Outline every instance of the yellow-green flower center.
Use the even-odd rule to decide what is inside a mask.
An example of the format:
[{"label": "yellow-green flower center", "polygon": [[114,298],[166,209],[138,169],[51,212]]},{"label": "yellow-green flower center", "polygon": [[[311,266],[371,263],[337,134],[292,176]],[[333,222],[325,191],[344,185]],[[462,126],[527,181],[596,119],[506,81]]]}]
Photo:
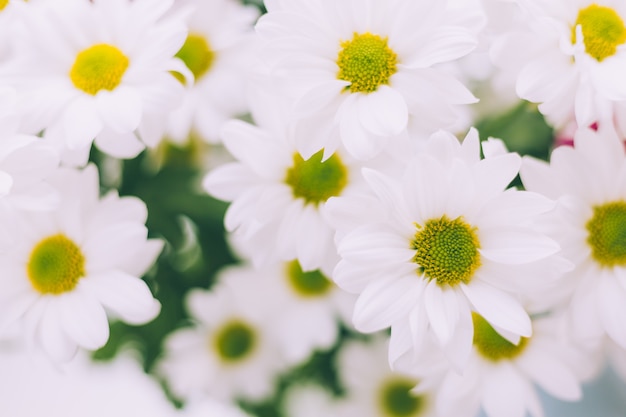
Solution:
[{"label": "yellow-green flower center", "polygon": [[306,298],[310,298],[321,297],[327,294],[333,287],[332,282],[323,274],[318,270],[304,272],[301,267],[300,263],[296,260],[295,260],[287,264],[287,275],[288,281],[293,290],[299,295]]},{"label": "yellow-green flower center", "polygon": [[[194,34],[189,34],[184,44],[175,56],[181,59],[188,68],[193,74],[196,81],[209,71],[215,59],[215,53],[211,48],[206,38],[200,35]],[[184,77],[175,71],[173,74],[179,81],[184,82]]]},{"label": "yellow-green flower center", "polygon": [[520,342],[516,345],[510,342],[499,334],[483,317],[476,313],[472,313],[474,332],[473,343],[480,355],[487,360],[494,362],[513,359],[522,353],[527,345],[529,339],[524,337],[520,338]]},{"label": "yellow-green flower center", "polygon": [[626,266],[626,201],[616,201],[602,205],[593,207],[593,215],[586,225],[588,233],[587,242],[591,248],[591,254],[593,259],[600,265],[605,267]]},{"label": "yellow-green flower center", "polygon": [[243,361],[253,353],[257,345],[257,336],[255,330],[248,324],[242,321],[234,320],[223,325],[216,333],[214,337],[214,345],[219,356],[224,362],[231,363],[237,363]]},{"label": "yellow-green flower center", "polygon": [[91,95],[95,95],[102,90],[114,90],[121,82],[125,72],[129,65],[129,60],[117,47],[106,44],[96,44],[78,53],[75,61],[70,71],[70,78],[75,87]]},{"label": "yellow-green flower center", "polygon": [[400,377],[394,377],[383,384],[379,393],[378,401],[382,416],[389,417],[416,417],[422,414],[425,409],[425,397],[412,394],[411,389],[416,385],[416,381]]},{"label": "yellow-green flower center", "polygon": [[292,167],[287,170],[287,174],[284,182],[291,187],[294,197],[299,198],[303,198],[307,204],[318,204],[327,200],[333,196],[338,196],[346,186],[348,181],[348,172],[346,167],[339,156],[335,154],[325,161],[322,161],[323,154],[323,150],[318,152],[305,161],[298,153],[294,154]]},{"label": "yellow-green flower center", "polygon": [[398,61],[396,53],[388,45],[388,39],[367,32],[362,34],[354,33],[353,39],[340,42],[341,49],[338,55],[337,62],[339,69],[337,78],[351,83],[346,89],[353,93],[370,93],[376,91],[380,85],[388,84],[390,78],[397,70],[396,65]]},{"label": "yellow-green flower center", "polygon": [[27,266],[27,273],[33,287],[39,292],[43,294],[60,294],[74,289],[80,278],[85,275],[85,259],[79,247],[71,240],[62,234],[57,234],[44,239],[35,246],[30,255]]},{"label": "yellow-green flower center", "polygon": [[596,60],[601,61],[615,54],[618,46],[626,42],[626,28],[622,19],[618,13],[612,8],[595,4],[591,5],[579,11],[576,21],[572,30],[572,43],[576,42],[576,26],[581,25],[585,48],[585,51]]},{"label": "yellow-green flower center", "polygon": [[428,220],[423,226],[417,225],[417,231],[410,247],[416,251],[413,261],[419,265],[418,272],[430,280],[435,279],[440,286],[453,286],[461,283],[469,283],[474,273],[481,263],[478,250],[480,246],[475,227],[469,226],[461,216],[451,221],[445,214],[442,218]]}]

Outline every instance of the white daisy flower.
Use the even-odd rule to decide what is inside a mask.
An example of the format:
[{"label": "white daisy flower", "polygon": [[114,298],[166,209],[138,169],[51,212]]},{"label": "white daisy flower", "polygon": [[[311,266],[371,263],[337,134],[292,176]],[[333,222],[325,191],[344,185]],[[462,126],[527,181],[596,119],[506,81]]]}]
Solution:
[{"label": "white daisy flower", "polygon": [[[425,151],[415,155],[407,165],[402,176],[392,177],[371,169],[364,169],[363,173],[376,198],[377,209],[367,223],[358,226],[339,238],[338,249],[341,260],[334,271],[333,278],[342,288],[359,295],[352,320],[359,331],[370,332],[392,326],[391,361],[398,351],[409,347],[418,351],[422,340],[432,334],[458,369],[462,369],[471,346],[471,311],[477,311],[499,330],[525,336],[531,335],[530,320],[518,297],[543,281],[550,281],[558,277],[563,263],[552,257],[560,248],[555,242],[532,228],[534,217],[553,208],[553,202],[537,194],[506,188],[517,174],[522,159],[515,153],[505,153],[480,160],[478,133],[472,129],[461,145],[453,135],[442,131],[430,137]],[[329,201],[329,213],[359,211],[360,200],[341,197]],[[528,272],[539,273],[538,279],[528,281]],[[494,146],[484,147],[487,156]]]},{"label": "white daisy flower", "polygon": [[[177,143],[182,143],[188,140],[190,134],[197,135],[205,141],[215,143],[219,141],[219,129],[226,120],[248,111],[245,90],[250,68],[252,55],[253,25],[259,14],[257,7],[243,6],[235,0],[182,0],[177,2],[175,9],[189,7],[193,8],[188,18],[189,35],[176,56],[181,59],[194,75],[194,85],[187,88],[181,105],[168,116],[167,138]],[[177,74],[177,78],[184,82],[184,78]]]},{"label": "white daisy flower", "polygon": [[270,264],[280,260],[289,261],[297,259],[305,271],[320,269],[329,276],[338,259],[333,239],[334,231],[324,218],[325,204],[330,197],[355,193],[363,183],[358,171],[360,165],[340,150],[324,160],[324,151],[320,151],[305,159],[298,152],[294,144],[294,134],[284,121],[286,113],[281,113],[283,102],[275,99],[268,102],[258,101],[268,108],[263,111],[253,111],[258,127],[239,120],[228,121],[222,130],[223,144],[238,161],[220,166],[209,173],[204,180],[203,186],[212,195],[222,200],[232,202],[225,215],[225,225],[227,230],[238,235],[237,240],[256,265]]},{"label": "white daisy flower", "polygon": [[620,0],[558,0],[550,2],[539,0],[516,1],[523,10],[528,25],[527,29],[509,33],[496,42],[493,53],[496,63],[517,75],[517,91],[520,97],[530,101],[540,103],[539,110],[560,129],[574,118],[579,126],[586,127],[596,122],[613,123],[616,102],[626,100],[626,82],[621,75],[626,71],[626,3]]},{"label": "white daisy flower", "polygon": [[563,146],[553,150],[550,164],[525,156],[521,176],[526,188],[560,201],[557,208],[545,218],[546,229],[562,246],[563,254],[576,266],[563,281],[571,296],[569,304],[572,325],[576,335],[583,340],[591,342],[606,335],[626,349],[626,328],[621,317],[626,317],[626,159],[622,142],[611,133],[581,129],[575,134],[575,148]]},{"label": "white daisy flower", "polygon": [[421,359],[419,365],[411,364],[408,368],[417,371],[423,382],[415,388],[418,393],[422,389],[432,390],[435,386],[437,412],[445,416],[474,417],[482,407],[488,417],[524,417],[528,413],[533,417],[543,417],[544,413],[535,384],[551,396],[564,401],[578,401],[582,395],[581,383],[595,376],[601,362],[597,351],[591,352],[578,348],[565,337],[565,322],[558,318],[535,319],[533,336],[529,338],[504,338],[480,315],[473,313],[472,318],[474,326],[473,346],[466,369],[461,375],[452,369],[438,368],[432,363],[445,363],[445,359],[437,355],[436,349],[431,350],[428,355]]},{"label": "white daisy flower", "polygon": [[275,385],[274,380],[285,367],[284,359],[277,352],[278,345],[270,330],[274,323],[269,319],[273,301],[264,297],[264,284],[233,267],[222,272],[217,286],[210,291],[196,289],[189,292],[186,301],[188,310],[196,323],[193,327],[177,330],[168,336],[165,343],[165,354],[158,367],[173,393],[182,399],[191,399],[209,395],[217,400],[230,401],[242,398],[258,400],[272,394]]},{"label": "white daisy flower", "polygon": [[417,394],[411,391],[419,382],[417,378],[409,373],[393,371],[389,368],[387,357],[388,340],[386,336],[378,335],[371,342],[351,341],[344,344],[338,354],[336,363],[342,385],[346,391],[342,413],[336,415],[346,417],[358,416],[363,417],[436,417],[434,392],[425,391]]},{"label": "white daisy flower", "polygon": [[465,86],[448,74],[435,68],[436,64],[454,60],[469,53],[476,45],[472,16],[446,10],[446,1],[404,0],[381,1],[367,0],[359,2],[327,0],[312,2],[274,0],[265,2],[268,12],[259,21],[256,27],[261,39],[268,44],[263,53],[271,72],[284,87],[284,92],[295,100],[297,148],[306,159],[324,148],[328,156],[342,143],[350,154],[358,159],[369,159],[383,150],[390,138],[410,131],[429,132],[454,124],[456,120],[455,105],[477,102]]},{"label": "white daisy flower", "polygon": [[183,44],[188,31],[180,19],[161,19],[174,0],[149,1],[99,0],[90,2],[82,0],[60,0],[37,5],[25,17],[26,31],[19,34],[19,53],[12,65],[14,80],[21,97],[21,104],[25,118],[23,128],[33,133],[46,129],[48,138],[54,138],[70,151],[79,152],[82,164],[86,162],[91,144],[94,140],[99,149],[115,157],[128,158],[134,157],[147,146],[154,146],[161,139],[164,114],[175,107],[183,91],[183,86],[169,71],[176,71],[191,76],[187,68],[174,55]]},{"label": "white daisy flower", "polygon": [[162,248],[161,240],[148,240],[145,225],[147,211],[143,202],[133,197],[119,197],[112,191],[99,200],[99,185],[96,167],[89,165],[84,171],[61,170],[50,180],[58,188],[61,198],[60,206],[49,212],[24,212],[19,216],[14,216],[9,235],[12,245],[0,253],[1,286],[0,303],[0,331],[16,322],[21,324],[23,333],[31,345],[42,348],[53,360],[62,361],[71,359],[79,347],[94,350],[104,346],[109,336],[107,313],[133,324],[140,324],[150,321],[159,313],[160,305],[153,297],[147,285],[140,278],[152,264]]}]

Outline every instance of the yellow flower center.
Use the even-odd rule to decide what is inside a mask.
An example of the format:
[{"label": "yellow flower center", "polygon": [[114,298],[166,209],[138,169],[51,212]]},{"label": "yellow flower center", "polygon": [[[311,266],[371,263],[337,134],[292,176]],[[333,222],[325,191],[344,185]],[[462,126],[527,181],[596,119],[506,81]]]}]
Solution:
[{"label": "yellow flower center", "polygon": [[81,250],[74,242],[62,234],[59,234],[48,237],[37,244],[31,253],[27,266],[27,273],[33,287],[39,292],[43,294],[59,294],[73,290],[81,277],[85,276],[85,259]]},{"label": "yellow flower center", "polygon": [[[209,71],[215,59],[215,53],[211,48],[206,38],[200,35],[194,34],[189,34],[184,44],[175,56],[181,59],[193,74],[196,81],[200,79],[203,75]],[[184,82],[184,77],[175,71],[173,74],[179,81]]]},{"label": "yellow flower center", "polygon": [[451,220],[445,215],[439,219],[428,220],[423,226],[417,225],[417,232],[411,244],[411,248],[417,251],[412,261],[419,265],[418,272],[430,280],[435,279],[440,286],[453,286],[462,282],[468,284],[474,273],[481,263],[478,250],[480,247],[475,227],[470,226],[461,217]]},{"label": "yellow flower center", "polygon": [[0,11],[1,11],[9,4],[10,0],[0,0]]},{"label": "yellow flower center", "polygon": [[476,348],[478,353],[484,358],[495,363],[502,360],[510,360],[520,355],[524,350],[527,345],[529,339],[524,337],[520,338],[520,342],[516,345],[510,342],[499,334],[483,317],[476,313],[472,313],[474,332],[473,343]]},{"label": "yellow flower center", "polygon": [[318,270],[304,272],[301,267],[300,263],[296,260],[295,260],[287,264],[287,275],[288,281],[293,290],[299,295],[306,298],[310,298],[321,297],[327,294],[333,287],[332,282],[323,274]]},{"label": "yellow flower center", "polygon": [[380,390],[378,401],[382,416],[389,417],[415,417],[419,416],[424,412],[426,407],[425,397],[414,394],[410,391],[418,382],[402,377],[394,377],[384,382]]},{"label": "yellow flower center", "polygon": [[331,197],[339,195],[347,184],[348,180],[347,169],[337,154],[335,154],[325,161],[322,161],[323,154],[323,150],[318,152],[305,161],[298,153],[294,154],[292,167],[288,169],[285,181],[291,188],[295,198],[303,198],[307,204],[318,204],[327,200]]},{"label": "yellow flower center", "polygon": [[589,6],[580,10],[574,26],[572,29],[572,43],[576,42],[576,26],[581,25],[585,48],[585,51],[596,60],[601,61],[615,54],[618,46],[626,42],[626,28],[622,19],[618,13],[610,7],[600,6],[596,4],[592,4]]},{"label": "yellow flower center", "polygon": [[337,63],[339,70],[337,78],[352,83],[345,88],[353,93],[370,93],[376,91],[380,85],[389,84],[389,79],[397,70],[397,54],[387,45],[388,39],[367,32],[362,34],[354,33],[353,39],[340,42],[341,50],[338,55]]},{"label": "yellow flower center", "polygon": [[106,44],[96,44],[78,53],[75,61],[70,71],[70,77],[75,87],[91,95],[95,95],[102,90],[114,90],[121,82],[124,74],[129,64],[129,60],[117,47]]},{"label": "yellow flower center", "polygon": [[591,248],[591,254],[593,259],[599,264],[604,267],[626,266],[626,201],[616,201],[602,205],[593,207],[593,215],[586,225],[588,233],[587,242]]},{"label": "yellow flower center", "polygon": [[216,333],[213,340],[214,346],[220,358],[227,363],[238,363],[249,357],[253,352],[257,344],[257,336],[255,330],[248,324],[239,320],[233,320],[223,325]]}]

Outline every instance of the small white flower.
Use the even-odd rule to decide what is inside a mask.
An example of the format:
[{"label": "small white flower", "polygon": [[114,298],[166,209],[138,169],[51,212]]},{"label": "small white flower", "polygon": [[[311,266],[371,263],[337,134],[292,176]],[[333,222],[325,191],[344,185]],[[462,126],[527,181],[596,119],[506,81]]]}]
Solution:
[{"label": "small white flower", "polygon": [[523,417],[528,413],[534,417],[545,416],[534,384],[555,398],[567,401],[578,401],[582,396],[581,383],[596,375],[602,362],[598,351],[587,351],[576,346],[566,336],[565,321],[558,317],[538,319],[533,322],[534,332],[531,338],[503,337],[478,314],[473,313],[474,331],[473,346],[467,366],[462,374],[440,365],[446,362],[434,348],[423,357],[417,359],[417,363],[399,362],[400,369],[407,367],[415,371],[423,380],[416,390],[435,389],[437,412],[444,416],[475,417],[482,406],[488,417]]},{"label": "small white flower", "polygon": [[337,261],[337,255],[333,240],[334,231],[324,218],[326,202],[330,197],[353,194],[363,183],[358,171],[359,166],[342,151],[327,155],[321,150],[305,160],[298,152],[294,144],[294,135],[284,120],[286,113],[281,113],[284,103],[267,95],[268,102],[260,101],[267,109],[252,112],[259,126],[254,126],[242,121],[236,120],[227,122],[222,131],[224,145],[238,161],[220,166],[209,173],[204,180],[204,187],[212,195],[222,200],[232,202],[225,215],[226,230],[236,233],[238,242],[256,265],[297,259],[305,271],[320,269],[329,275]]},{"label": "small white flower", "polygon": [[545,217],[546,231],[561,244],[563,255],[576,266],[563,280],[563,284],[568,291],[570,317],[575,334],[582,340],[592,342],[606,335],[626,349],[626,330],[623,319],[626,315],[626,161],[623,144],[610,132],[581,129],[575,134],[575,148],[563,146],[554,150],[549,164],[525,156],[521,174],[525,188],[559,200],[556,210]]},{"label": "small white flower", "polygon": [[252,60],[253,24],[258,17],[258,9],[251,6],[243,6],[234,0],[182,0],[177,2],[174,10],[191,6],[191,12],[188,18],[189,35],[176,56],[182,60],[193,74],[195,83],[186,89],[181,105],[169,115],[166,134],[167,138],[177,143],[185,142],[192,135],[197,135],[205,141],[215,143],[219,141],[219,130],[226,120],[244,113],[248,110],[245,93]]},{"label": "small white flower", "polygon": [[550,3],[540,0],[516,1],[523,10],[527,25],[526,29],[507,33],[495,43],[493,54],[496,63],[517,76],[517,91],[520,97],[530,101],[540,103],[539,110],[560,129],[573,119],[582,127],[587,127],[596,122],[612,124],[617,109],[615,103],[626,100],[626,82],[621,75],[626,71],[626,4],[620,0],[557,0]]},{"label": "small white flower", "polygon": [[266,2],[268,13],[262,17],[256,27],[261,39],[267,43],[263,56],[284,92],[295,100],[297,149],[307,158],[324,148],[330,154],[342,143],[351,155],[362,160],[369,159],[382,151],[391,137],[410,132],[429,132],[456,123],[455,105],[476,102],[474,96],[455,78],[435,68],[436,64],[451,61],[469,53],[476,46],[476,36],[466,22],[473,20],[465,14],[458,16],[446,7],[446,1],[403,0],[377,1],[322,0],[314,3],[275,0]]},{"label": "small white flower", "polygon": [[147,285],[140,278],[152,264],[163,246],[161,240],[147,240],[147,230],[144,225],[147,215],[145,203],[133,197],[118,197],[116,192],[111,192],[100,199],[97,169],[91,165],[82,171],[60,170],[50,181],[58,188],[61,199],[60,206],[49,212],[23,212],[13,217],[8,234],[12,244],[0,253],[1,288],[0,301],[0,330],[18,321],[29,343],[44,350],[53,359],[59,361],[68,360],[75,354],[79,346],[92,350],[100,348],[107,342],[109,335],[107,312],[129,323],[141,324],[151,320],[159,313],[160,305],[153,297]]},{"label": "small white flower", "polygon": [[[536,286],[540,280],[527,281],[528,268],[534,268],[538,262],[545,262],[541,276],[547,283],[560,275],[561,262],[550,263],[560,246],[532,228],[534,217],[553,208],[554,203],[537,194],[506,188],[516,175],[521,162],[519,155],[511,153],[497,154],[480,161],[478,134],[474,129],[461,144],[451,134],[440,132],[429,138],[426,150],[413,156],[401,176],[391,177],[372,169],[364,169],[364,175],[375,196],[371,204],[378,207],[367,221],[339,237],[338,250],[342,259],[334,270],[333,279],[347,291],[359,294],[353,317],[356,329],[369,332],[392,326],[390,360],[404,349],[418,349],[423,340],[432,334],[457,368],[461,369],[471,347],[471,311],[477,311],[500,330],[526,336],[531,334],[530,320],[518,297]],[[329,201],[329,213],[359,211],[362,200],[340,197]]]},{"label": "small white flower", "polygon": [[385,336],[379,335],[369,342],[363,342],[351,341],[344,344],[339,352],[337,359],[337,364],[340,380],[346,391],[342,412],[339,416],[346,417],[356,416],[365,417],[436,417],[434,392],[426,391],[418,393],[410,391],[420,382],[415,376],[408,372],[393,371],[388,367],[387,352],[389,339]]},{"label": "small white flower", "polygon": [[19,33],[18,52],[11,66],[14,75],[8,79],[14,81],[20,95],[24,118],[23,128],[34,134],[46,129],[46,136],[74,153],[73,160],[85,164],[93,138],[99,149],[115,157],[126,158],[134,157],[147,146],[154,146],[161,138],[165,113],[175,107],[183,92],[183,85],[172,76],[171,71],[189,74],[188,70],[174,55],[183,44],[187,31],[181,20],[162,18],[174,0],[149,1],[99,0],[90,2],[81,0],[60,0],[34,5],[24,17],[26,30]]},{"label": "small white flower", "polygon": [[274,388],[274,380],[285,365],[285,361],[277,352],[277,341],[272,337],[270,313],[273,307],[272,302],[264,297],[264,285],[250,276],[236,269],[227,269],[221,273],[218,284],[210,291],[195,289],[187,295],[187,308],[195,322],[193,327],[178,330],[170,334],[166,340],[166,353],[159,365],[159,372],[164,375],[173,393],[183,399],[190,399],[209,395],[217,400],[230,401],[240,398],[259,400],[271,394]]}]

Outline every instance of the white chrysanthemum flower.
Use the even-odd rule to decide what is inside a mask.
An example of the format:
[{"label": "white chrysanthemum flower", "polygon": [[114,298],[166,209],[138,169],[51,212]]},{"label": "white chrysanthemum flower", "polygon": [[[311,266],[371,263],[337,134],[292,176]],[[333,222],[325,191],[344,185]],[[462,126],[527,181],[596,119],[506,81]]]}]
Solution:
[{"label": "white chrysanthemum flower", "polygon": [[278,373],[286,367],[284,358],[277,354],[277,341],[273,338],[270,328],[274,324],[270,319],[274,301],[264,298],[264,284],[235,268],[223,271],[220,276],[220,282],[210,291],[196,289],[188,293],[187,308],[196,323],[193,327],[181,329],[170,334],[166,340],[166,353],[159,365],[159,372],[165,377],[169,387],[175,395],[183,399],[190,399],[209,395],[217,400],[230,401],[240,398],[258,400],[272,394]]},{"label": "white chrysanthemum flower", "polygon": [[119,356],[113,361],[102,363],[92,363],[86,355],[79,355],[71,364],[65,364],[62,370],[42,358],[25,352],[21,349],[9,350],[3,349],[0,353],[0,367],[4,370],[0,376],[0,414],[4,416],[19,417],[49,416],[80,417],[88,416],[93,417],[133,417],[147,415],[154,417],[173,417],[178,415],[173,405],[168,400],[158,382],[146,374],[136,360],[125,355]]},{"label": "white chrysanthemum flower", "polygon": [[339,352],[337,359],[337,368],[342,385],[346,391],[345,398],[341,401],[345,403],[340,416],[345,417],[359,416],[364,417],[436,417],[434,392],[425,391],[417,394],[411,391],[420,381],[410,373],[392,371],[389,367],[387,358],[388,338],[379,334],[370,342],[351,341],[344,344]]},{"label": "white chrysanthemum flower", "polygon": [[0,330],[18,321],[28,342],[43,349],[54,360],[61,361],[70,359],[80,347],[93,350],[101,347],[107,342],[109,335],[107,312],[127,322],[141,324],[151,320],[159,313],[160,305],[153,297],[147,285],[140,278],[152,264],[163,246],[161,240],[148,240],[145,224],[147,216],[146,206],[142,201],[133,197],[118,197],[116,192],[110,192],[99,200],[99,185],[96,167],[91,165],[82,171],[60,170],[50,181],[58,188],[61,198],[60,206],[49,212],[24,213],[13,217],[8,236],[12,244],[0,253],[1,286],[0,303]]},{"label": "white chrysanthemum flower", "polygon": [[[528,25],[528,29],[509,33],[496,42],[493,54],[496,63],[517,75],[517,91],[520,97],[530,101],[540,103],[539,110],[559,128],[564,126],[574,117],[579,126],[586,127],[596,122],[614,124],[615,103],[626,100],[626,82],[621,75],[626,71],[626,3],[620,0],[559,0],[548,2],[540,0],[517,1],[524,12]],[[626,114],[621,114],[621,119],[626,118]]]},{"label": "white chrysanthemum flower", "polygon": [[526,188],[559,200],[558,208],[545,219],[547,231],[562,245],[563,253],[575,266],[564,281],[570,291],[571,299],[568,306],[574,331],[577,336],[591,342],[605,334],[626,349],[626,327],[622,318],[626,316],[626,159],[622,142],[609,133],[581,129],[575,135],[575,148],[563,146],[553,150],[550,164],[525,156],[521,177]]},{"label": "white chrysanthemum flower", "polygon": [[[461,370],[471,347],[471,311],[477,311],[499,330],[525,336],[531,335],[530,319],[516,296],[558,276],[562,264],[557,257],[550,257],[560,249],[557,243],[532,228],[534,217],[553,208],[553,202],[537,194],[506,188],[517,174],[522,159],[515,153],[505,153],[480,160],[478,133],[473,129],[461,145],[453,135],[442,131],[430,137],[425,151],[415,155],[400,177],[391,177],[372,169],[364,169],[364,175],[376,198],[370,220],[339,237],[338,250],[342,259],[334,270],[333,277],[340,287],[359,295],[352,318],[358,330],[369,332],[392,326],[391,359],[408,346],[418,350],[421,342],[432,333],[454,364]],[[360,211],[361,200],[339,197],[328,202],[330,213]],[[536,274],[537,279],[528,280],[530,274]]]},{"label": "white chrysanthemum flower", "polygon": [[524,417],[528,413],[534,417],[543,417],[544,415],[535,384],[551,396],[566,401],[578,401],[582,396],[581,383],[595,376],[600,368],[601,358],[598,351],[590,352],[577,347],[567,339],[565,322],[559,317],[538,319],[533,322],[534,331],[531,338],[504,338],[480,315],[473,313],[472,318],[474,326],[473,346],[466,369],[461,375],[454,370],[442,368],[440,364],[447,362],[433,349],[418,361],[418,366],[409,361],[401,365],[417,371],[422,380],[415,391],[436,389],[436,411],[444,416],[475,417],[482,406],[488,417]]},{"label": "white chrysanthemum flower", "polygon": [[303,272],[298,260],[276,264],[257,269],[249,267],[238,268],[237,274],[247,276],[249,281],[256,281],[263,286],[264,298],[270,301],[271,316],[267,318],[273,325],[268,330],[279,345],[278,349],[289,363],[296,364],[306,360],[316,350],[328,350],[335,344],[339,338],[341,322],[348,323],[354,304],[354,296],[338,288],[335,283],[318,270]]},{"label": "white chrysanthemum flower", "polygon": [[176,8],[193,7],[188,19],[189,33],[183,46],[176,56],[182,60],[194,75],[194,85],[186,89],[182,104],[168,116],[167,137],[178,144],[184,142],[192,135],[197,135],[205,141],[216,143],[219,139],[219,130],[226,120],[244,113],[248,110],[245,89],[250,69],[253,36],[252,27],[259,14],[258,9],[251,6],[244,6],[233,0],[183,0],[176,3]]},{"label": "white chrysanthemum flower", "polygon": [[173,70],[188,75],[188,70],[174,55],[183,44],[187,31],[182,21],[174,18],[162,19],[174,0],[98,0],[90,2],[82,0],[60,0],[53,2],[43,2],[30,10],[24,17],[27,30],[20,32],[17,56],[11,67],[14,73],[11,79],[17,87],[21,97],[21,106],[25,117],[23,128],[33,133],[46,129],[46,137],[64,146],[72,156],[72,162],[86,162],[90,147],[94,139],[97,147],[112,156],[123,158],[134,157],[147,146],[153,146],[161,139],[166,113],[175,107],[183,91],[183,85],[169,72]]},{"label": "white chrysanthemum flower", "polygon": [[456,123],[456,105],[476,102],[474,96],[457,80],[433,66],[464,56],[476,46],[476,40],[472,25],[476,21],[466,13],[459,15],[446,8],[446,1],[405,0],[377,1],[322,0],[315,3],[274,0],[265,2],[268,12],[259,21],[256,27],[261,39],[268,44],[263,55],[272,73],[283,86],[286,94],[295,99],[297,148],[306,159],[323,148],[328,156],[342,143],[350,154],[358,159],[370,159],[384,149],[390,138],[410,131],[429,132]]},{"label": "white chrysanthemum flower", "polygon": [[225,226],[228,231],[235,232],[238,242],[256,265],[273,263],[279,260],[289,261],[297,258],[305,271],[320,269],[329,275],[338,259],[333,239],[334,231],[324,218],[325,204],[329,197],[352,194],[364,184],[358,170],[361,166],[340,150],[324,161],[321,150],[305,160],[296,150],[293,133],[284,121],[285,114],[280,113],[282,102],[275,99],[263,104],[267,109],[252,112],[259,126],[236,120],[227,122],[222,131],[224,145],[238,161],[220,166],[209,173],[204,180],[204,187],[212,195],[222,200],[232,202],[225,215]]}]

